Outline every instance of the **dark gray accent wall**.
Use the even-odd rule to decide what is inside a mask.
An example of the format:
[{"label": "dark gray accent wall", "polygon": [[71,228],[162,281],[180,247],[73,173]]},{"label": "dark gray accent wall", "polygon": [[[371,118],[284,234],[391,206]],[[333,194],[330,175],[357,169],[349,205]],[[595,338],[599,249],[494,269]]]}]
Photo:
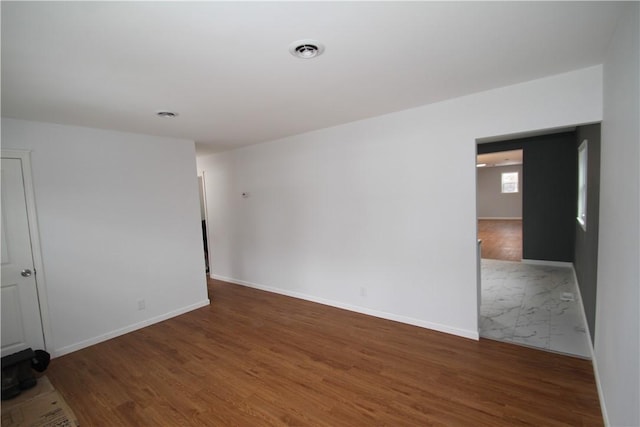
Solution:
[{"label": "dark gray accent wall", "polygon": [[573,262],[575,239],[575,224],[577,200],[577,153],[575,131],[477,145],[478,154],[523,148],[523,259]]},{"label": "dark gray accent wall", "polygon": [[586,138],[587,142],[587,225],[586,232],[576,220],[575,222],[575,245],[574,266],[592,341],[594,340],[595,326],[595,318],[597,287],[598,234],[599,220],[600,170],[601,133],[599,124],[580,126],[576,130],[576,150]]},{"label": "dark gray accent wall", "polygon": [[524,142],[523,152],[523,234],[523,259],[572,262],[574,255],[575,233],[575,222],[577,202],[577,155],[575,133],[571,132],[532,138]]}]

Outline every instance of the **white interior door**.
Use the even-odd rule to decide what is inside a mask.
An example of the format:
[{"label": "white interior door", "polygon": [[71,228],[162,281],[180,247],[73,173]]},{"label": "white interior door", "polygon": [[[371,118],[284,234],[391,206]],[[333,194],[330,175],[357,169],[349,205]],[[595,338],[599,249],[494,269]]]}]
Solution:
[{"label": "white interior door", "polygon": [[1,293],[1,352],[3,356],[28,348],[44,349],[44,339],[32,251],[25,193],[22,160],[17,158],[2,158],[1,169]]}]

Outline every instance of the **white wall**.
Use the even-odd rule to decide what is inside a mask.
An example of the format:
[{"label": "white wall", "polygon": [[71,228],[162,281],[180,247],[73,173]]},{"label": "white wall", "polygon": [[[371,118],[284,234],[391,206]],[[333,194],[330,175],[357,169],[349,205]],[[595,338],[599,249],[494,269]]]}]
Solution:
[{"label": "white wall", "polygon": [[[512,165],[510,166],[487,167],[477,168],[477,192],[478,218],[522,218],[522,165]],[[501,174],[510,172],[518,172],[518,193],[501,193]]]},{"label": "white wall", "polygon": [[[47,347],[55,355],[60,355],[183,312],[208,304],[202,246],[194,144],[188,141],[2,118],[2,148],[32,150],[32,166],[44,269],[37,274],[46,284],[52,341]],[[137,302],[140,298],[146,300],[146,309],[139,312]]]},{"label": "white wall", "polygon": [[[240,283],[477,339],[476,220],[476,139],[602,120],[602,68],[598,66],[520,84],[219,154],[198,158],[198,171],[205,170],[210,234],[212,276]],[[241,192],[250,192],[250,198],[241,198]]]},{"label": "white wall", "polygon": [[640,307],[640,272],[639,268],[640,214],[639,204],[640,192],[639,106],[640,80],[640,30],[640,8],[637,2],[629,5],[613,37],[604,66],[604,117],[602,126],[598,274],[595,338],[595,354],[602,394],[610,426],[640,426],[640,319],[638,314]]}]

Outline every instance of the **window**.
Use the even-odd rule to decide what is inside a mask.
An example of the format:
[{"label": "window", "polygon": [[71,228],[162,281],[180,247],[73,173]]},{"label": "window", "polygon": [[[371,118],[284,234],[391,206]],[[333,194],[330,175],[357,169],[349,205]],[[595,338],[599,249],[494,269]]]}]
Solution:
[{"label": "window", "polygon": [[577,220],[580,224],[583,230],[586,231],[587,221],[587,140],[584,140],[578,148],[578,197],[577,216]]},{"label": "window", "polygon": [[501,193],[518,193],[518,172],[511,172],[507,173],[501,173]]}]

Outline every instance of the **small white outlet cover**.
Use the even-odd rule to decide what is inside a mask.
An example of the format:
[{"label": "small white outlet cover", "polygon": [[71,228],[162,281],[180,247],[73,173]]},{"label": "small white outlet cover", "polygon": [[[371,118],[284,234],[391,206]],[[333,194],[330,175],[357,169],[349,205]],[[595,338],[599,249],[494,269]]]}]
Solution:
[{"label": "small white outlet cover", "polygon": [[147,307],[146,306],[145,300],[141,299],[143,300],[138,300],[137,305],[138,303],[138,310],[143,310]]}]

